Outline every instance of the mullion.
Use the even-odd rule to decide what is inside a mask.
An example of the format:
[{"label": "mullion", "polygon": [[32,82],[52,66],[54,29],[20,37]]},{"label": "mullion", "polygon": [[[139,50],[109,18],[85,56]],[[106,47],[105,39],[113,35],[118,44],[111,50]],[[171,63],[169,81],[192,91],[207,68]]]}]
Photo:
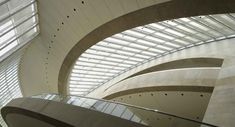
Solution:
[{"label": "mullion", "polygon": [[[108,65],[109,66],[109,65],[113,65],[114,64],[100,63],[100,62],[98,63],[98,62],[91,62],[91,61],[87,61],[87,60],[79,60],[78,62],[80,61],[85,63],[91,63],[91,64],[103,64],[103,65]],[[114,65],[119,67],[123,67],[123,66],[119,66],[119,65]],[[125,67],[125,66],[124,66]]]},{"label": "mullion", "polygon": [[[84,93],[90,93],[88,91],[72,91],[72,92],[75,92],[76,93],[76,92],[79,92],[80,93],[82,92],[84,94]],[[71,91],[70,91],[71,92]]]},{"label": "mullion", "polygon": [[[94,55],[102,57],[110,57],[118,59],[122,59],[125,60],[129,58],[123,58],[114,56],[110,56],[114,54],[107,55],[104,55],[92,53],[84,52],[86,53],[82,53],[85,54]],[[132,61],[138,62],[139,61],[133,60],[129,60]],[[115,55],[117,55],[116,53]],[[120,54],[119,56],[121,56]]]},{"label": "mullion", "polygon": [[[160,50],[164,52],[167,52],[171,50],[169,50],[164,48],[158,47],[156,47],[160,45],[161,46],[172,49],[173,48],[170,48],[173,46],[169,47],[170,46],[166,46],[165,42],[166,44],[166,41],[161,43],[160,42],[158,43],[154,43],[157,41],[153,41],[147,38],[143,38],[140,40],[142,40],[156,44],[156,45],[150,47],[149,49],[152,48],[156,48],[154,49]],[[155,53],[153,52],[157,53],[157,55],[161,54],[161,52],[155,51],[154,52],[152,51],[146,50],[149,52]],[[148,37],[153,37],[154,36],[150,36]],[[175,48],[174,46],[173,50]],[[141,42],[136,42],[139,43]],[[145,36],[147,37],[149,36]],[[155,36],[154,38],[156,38]]]},{"label": "mullion", "polygon": [[[177,38],[175,37],[173,37],[171,34],[165,33],[161,30],[158,30],[154,28],[151,27],[153,26],[148,26],[147,29],[150,29],[156,31],[153,33],[149,34],[143,31],[135,30],[133,30],[133,31],[144,34],[147,36],[153,35],[151,36],[157,36],[157,38],[159,38],[167,42],[169,42],[175,44],[176,43],[178,45],[185,46],[181,43],[176,42],[172,41]],[[164,34],[173,38],[174,38],[173,40],[165,38],[166,37],[161,37],[161,36],[154,34],[156,33],[158,33],[156,32]],[[168,47],[166,43],[164,46]],[[175,47],[170,46],[170,47],[175,48]]]},{"label": "mullion", "polygon": [[[185,34],[190,37],[194,38],[202,42],[206,39],[201,38],[199,35],[196,34],[202,34],[208,38],[213,38],[213,36],[207,35],[203,32],[200,30],[192,28],[182,23],[180,22],[182,21],[174,20],[174,22],[176,22],[178,24],[184,26],[182,27],[186,27],[186,28],[196,32],[197,33],[190,33],[184,30],[179,28],[174,28],[179,31],[180,31],[180,32]],[[189,23],[192,21],[187,22]]]},{"label": "mullion", "polygon": [[102,81],[92,81],[80,80],[76,80],[70,79],[70,81],[75,81],[79,83],[80,82],[84,82],[95,83],[99,83],[99,84],[104,82]]},{"label": "mullion", "polygon": [[[193,18],[191,18],[191,20],[199,24],[205,26],[203,27],[207,27],[207,28],[216,32],[224,36],[227,36],[224,34],[212,27],[207,25],[201,21],[199,20],[197,20]],[[209,18],[218,23],[224,26],[225,26],[225,25],[219,22],[212,17],[208,17],[210,16],[206,17]]]},{"label": "mullion", "polygon": [[92,90],[90,89],[79,89],[81,90],[77,89],[69,89],[70,92],[88,92]]},{"label": "mullion", "polygon": [[93,86],[89,87],[91,86],[87,87],[82,87],[76,86],[78,87],[70,87],[68,88],[76,90],[81,89],[87,90],[92,89],[97,87],[95,86]]},{"label": "mullion", "polygon": [[[97,82],[82,82],[74,81],[70,81],[69,84],[74,85],[92,85],[97,86],[101,84]],[[75,82],[77,83],[74,83]]]},{"label": "mullion", "polygon": [[[104,80],[95,81],[93,80],[94,81],[82,79],[81,80],[77,79],[71,79],[70,77],[70,81],[74,81],[78,83],[76,83],[77,84],[83,85],[78,82],[94,83],[98,83],[91,86],[96,86],[105,82],[110,79]],[[74,84],[75,85],[75,82]]]},{"label": "mullion", "polygon": [[[114,66],[108,65],[110,66],[106,65],[102,65],[100,66],[99,64],[93,65],[95,66],[89,65],[75,64],[74,69],[76,66],[87,67],[95,68],[99,68],[102,69],[100,68],[105,69],[114,69],[112,68],[116,67],[118,66]],[[119,67],[124,69],[126,67]],[[119,70],[123,70],[121,69],[116,69]],[[128,65],[128,67],[129,67],[129,66]]]},{"label": "mullion", "polygon": [[[26,8],[32,5],[37,1],[35,0],[34,0],[28,4],[25,5],[12,13],[11,13],[7,16],[2,19],[0,19],[0,23],[1,22],[11,17],[19,12],[20,12]],[[33,10],[32,12],[34,12]]]},{"label": "mullion", "polygon": [[[223,36],[227,36],[221,32],[220,29],[216,28],[214,28],[212,24],[205,22],[207,21],[200,20],[202,19],[197,17],[193,20],[196,21],[197,19],[199,23],[200,21],[200,23],[205,25],[206,26],[210,28],[208,29],[215,31],[217,33],[218,33]],[[206,16],[206,18],[211,20],[221,25],[227,27],[225,25],[219,22],[212,17],[208,16]]]},{"label": "mullion", "polygon": [[[130,47],[127,45],[112,43],[114,42],[104,40],[103,42],[116,44],[117,45],[122,46],[122,48],[115,48],[110,46],[106,47],[108,46],[105,46],[98,44],[95,45],[106,48],[111,48],[115,50],[119,50],[131,53],[132,53],[134,54],[129,56],[131,57],[135,55],[136,54],[138,54],[142,52],[142,50],[138,49],[136,50],[141,50],[139,51],[131,51],[127,49],[122,49],[126,47],[127,47],[131,49],[136,49],[134,48]],[[143,59],[142,57],[141,59]]]},{"label": "mullion", "polygon": [[[84,58],[91,59],[99,61],[101,60],[104,61],[116,63],[121,63],[126,60],[122,59],[117,59],[115,60],[103,58],[97,58],[84,56],[80,56],[80,58]],[[108,57],[107,56],[107,58],[108,58]],[[114,59],[115,59],[115,58],[114,57]],[[119,61],[118,62],[118,60],[119,60]]]},{"label": "mullion", "polygon": [[86,93],[88,93],[94,89],[84,90],[80,89],[82,90],[75,90],[71,89],[68,91],[73,92]]},{"label": "mullion", "polygon": [[[18,64],[18,61],[21,60],[17,57],[11,57],[11,61],[7,61],[7,59],[5,62],[4,60],[0,70],[1,71],[5,70],[8,66],[9,68],[9,64],[10,66],[13,65]],[[12,61],[13,58],[14,61]]]},{"label": "mullion", "polygon": [[[216,22],[226,27],[234,32],[235,32],[235,30],[227,25],[228,24],[225,24],[217,19],[211,16],[207,16],[211,18],[209,19],[211,19]],[[227,16],[231,17],[234,21],[235,23],[234,17],[230,15]],[[224,34],[224,36],[225,36],[225,35]]]},{"label": "mullion", "polygon": [[[10,90],[8,86],[6,88],[1,91],[1,94],[3,99],[1,100],[4,100],[4,98],[11,97],[12,97],[11,91]],[[10,93],[9,94],[9,92],[10,92]]]},{"label": "mullion", "polygon": [[[83,72],[87,74],[94,74],[95,75],[96,73],[97,75],[110,75],[111,76],[112,75],[113,77],[114,73],[106,72],[106,73],[103,73],[103,72],[95,72],[95,71]],[[77,71],[76,73],[78,73]],[[80,74],[81,72],[79,72]],[[74,71],[71,71],[74,72]],[[95,73],[95,74],[94,74]],[[97,74],[98,73],[98,74]]]},{"label": "mullion", "polygon": [[101,84],[91,84],[93,85],[85,84],[70,84],[69,87],[80,87],[85,86],[92,87],[96,87],[100,85]]},{"label": "mullion", "polygon": [[1,6],[5,4],[11,0],[4,0],[4,1],[0,3],[0,7]]},{"label": "mullion", "polygon": [[177,35],[170,33],[164,30],[168,28],[169,29],[174,30],[180,33],[183,33],[176,30],[171,27],[170,28],[167,24],[166,26],[166,23],[160,22],[161,23],[157,23],[160,25],[166,28],[162,29],[163,30],[157,30],[159,29],[152,26],[148,26],[148,28],[156,31],[161,33],[165,34],[174,38],[171,42],[174,43],[178,43],[173,41],[177,39],[179,39],[190,43],[194,43],[192,41],[185,38],[185,36],[183,37],[181,37]]},{"label": "mullion", "polygon": [[22,21],[18,23],[11,28],[0,35],[0,37],[4,36],[6,34],[11,31],[15,29],[17,29],[17,27],[18,27],[31,19],[36,16],[37,16],[37,13],[32,13],[34,14],[28,17]]},{"label": "mullion", "polygon": [[[122,60],[121,62],[120,62],[113,60],[102,59],[96,58],[92,58],[81,56],[79,57],[82,58],[92,60],[96,60],[100,62],[95,62],[95,63],[100,64],[104,64],[102,63],[101,62],[101,61],[105,61],[109,62],[113,63],[112,62],[116,64],[121,64],[124,62],[122,61],[126,61],[133,62],[128,60]],[[128,64],[131,65],[136,65],[134,64]],[[79,61],[81,61],[80,59]],[[106,62],[106,64],[107,64],[107,63]],[[118,65],[116,65],[116,66],[117,66]]]},{"label": "mullion", "polygon": [[176,28],[173,30],[181,31],[182,34],[183,32],[186,36],[180,38],[178,38],[183,40],[189,42],[192,44],[193,43],[199,43],[197,42],[191,41],[191,40],[186,38],[186,37],[190,37],[198,40],[201,42],[203,42],[205,39],[196,34],[202,34],[208,38],[212,38],[212,37],[211,35],[207,35],[204,33],[200,31],[195,28],[192,28],[191,24],[190,26],[189,26],[185,24],[181,23],[181,21],[175,20],[173,21],[184,27],[190,30],[195,32],[196,33],[192,33],[185,30],[184,29]]},{"label": "mullion", "polygon": [[[189,23],[193,21],[190,21],[187,23],[186,24],[179,21],[175,21],[178,23],[183,26],[188,28],[189,29],[196,31],[198,33],[202,34],[211,38],[216,39],[214,36],[214,35],[209,34],[204,31],[199,29],[194,26],[189,24]],[[194,35],[193,33],[192,35]]]},{"label": "mullion", "polygon": [[[109,53],[110,53],[111,56],[112,54],[119,55],[124,55],[128,57],[133,57],[133,55],[123,54],[125,53],[120,53],[120,54],[116,52],[106,51],[101,50],[96,48],[90,47],[92,48],[88,50],[93,50],[98,52]],[[135,57],[138,58],[143,58],[141,57]],[[124,52],[128,52],[130,51],[126,51]],[[136,54],[134,53],[133,53],[134,55]],[[121,49],[116,49],[119,50]]]},{"label": "mullion", "polygon": [[[191,40],[186,38],[186,37],[190,37],[194,39],[196,39],[200,41],[202,41],[202,40],[194,36],[196,34],[192,34],[186,31],[184,33],[182,29],[174,28],[176,27],[171,27],[167,24],[163,22],[160,24],[167,28],[175,31],[182,34],[182,33],[186,35],[181,37],[180,35],[180,37],[177,35],[175,35],[179,37],[175,37],[178,39],[182,39],[187,42],[194,43],[198,43]],[[176,24],[184,25],[182,26],[187,27],[185,25],[181,24],[177,21],[173,21],[176,22],[178,23]],[[194,31],[196,31],[195,29]],[[165,32],[167,32],[166,30]]]},{"label": "mullion", "polygon": [[107,79],[101,79],[89,78],[81,77],[83,78],[79,77],[70,77],[70,80],[73,81],[93,81],[102,82],[106,80],[109,80]]},{"label": "mullion", "polygon": [[[83,65],[79,65],[80,67],[85,68],[90,68],[94,69],[92,68],[101,69],[110,69],[119,71],[125,69],[124,67],[123,69],[111,68],[100,67],[94,66],[88,66],[84,65],[83,67]],[[75,68],[78,67],[78,65],[75,67],[73,68],[76,69],[81,69],[79,68]],[[115,66],[114,65],[114,67],[115,67]]]},{"label": "mullion", "polygon": [[76,90],[80,90],[80,89],[84,90],[88,90],[96,88],[97,87],[84,88],[86,87],[70,87],[70,91],[71,89]]},{"label": "mullion", "polygon": [[[90,74],[84,73],[78,72],[80,73],[71,72],[75,74],[85,75],[96,76],[96,74]],[[98,75],[97,73],[97,76],[104,76],[111,77],[113,76],[105,75]]]},{"label": "mullion", "polygon": [[[133,53],[133,55],[128,55],[131,57],[137,57],[137,56],[134,55],[139,54],[145,55],[147,54],[142,53],[144,52],[148,52],[153,54],[157,54],[156,55],[160,53],[158,52],[148,51],[148,50],[150,47],[144,50],[142,49],[131,47],[129,45],[117,44],[118,45],[122,46],[122,48],[118,49],[119,48],[115,48],[113,49],[120,50],[126,52]],[[126,48],[141,50],[139,51],[131,51],[127,49],[123,49]],[[139,59],[141,59],[146,60],[146,59],[142,57],[138,57]],[[112,42],[110,42],[106,41],[106,42],[110,43],[114,43]],[[146,55],[150,57],[152,57],[150,55]]]},{"label": "mullion", "polygon": [[99,71],[95,70],[83,69],[72,69],[74,70],[81,71],[85,71],[89,72],[90,71],[94,72],[107,73],[116,74],[116,73],[105,71]]},{"label": "mullion", "polygon": [[[140,43],[136,42],[139,40],[137,40],[133,43],[138,43],[138,44],[143,46],[150,47],[146,49],[138,48],[132,46],[120,44],[114,43],[116,42],[106,41],[107,42],[119,45],[125,47],[127,46],[131,48],[141,50],[141,52],[144,51],[148,51],[146,50],[152,47],[145,45],[144,45]],[[161,45],[164,44],[156,41],[154,41],[147,39],[145,38],[147,37],[149,36],[147,36],[144,38],[141,38],[141,40],[145,40],[157,45]],[[121,40],[126,41],[126,40],[118,38],[119,37],[111,37],[113,38]],[[166,49],[158,48],[159,50],[168,51]],[[158,52],[153,52],[149,51],[152,53],[160,53]],[[128,41],[126,42],[132,43],[134,42],[130,42]]]},{"label": "mullion", "polygon": [[101,79],[107,79],[111,77],[108,77],[104,78],[104,76],[95,76],[97,77],[93,76],[89,76],[85,75],[83,76],[69,76],[71,77],[75,77],[79,78],[77,77],[84,78],[82,77],[87,78]]},{"label": "mullion", "polygon": [[[102,61],[102,63],[105,63],[103,64],[100,64],[101,62],[99,64],[97,64],[89,63],[92,65],[86,64],[86,62],[79,61],[75,64],[78,66],[93,67],[97,67],[111,69],[118,66],[116,64],[115,62]],[[132,64],[126,64],[122,63],[119,67],[120,68],[124,68],[132,66]],[[109,64],[110,65],[103,65],[105,64]]]},{"label": "mullion", "polygon": [[[169,39],[165,40],[167,39],[159,36],[155,36],[157,35],[153,34],[157,32],[152,33],[151,35],[147,35],[143,33],[140,33],[145,35],[145,36],[141,38],[139,36],[138,38],[134,36],[132,35],[126,34],[124,34],[128,36],[137,38],[136,40],[131,43],[136,42],[137,42],[138,39],[143,39],[149,36],[151,36],[155,38],[160,39],[166,42],[169,42]],[[163,43],[161,43],[161,45],[171,48],[175,48],[176,47]],[[146,45],[140,44],[138,44],[144,46]],[[124,40],[128,41],[129,40],[123,39]],[[139,32],[137,31],[139,33],[141,32]],[[118,38],[118,37],[117,36],[117,38]],[[120,39],[121,39],[121,38],[120,37]],[[146,50],[146,49],[145,48],[145,50]],[[136,32],[136,31],[135,31],[135,32]]]},{"label": "mullion", "polygon": [[86,77],[82,77],[74,76],[70,76],[70,80],[72,78],[84,78],[89,79],[102,80],[108,80],[110,78],[98,78]]},{"label": "mullion", "polygon": [[81,85],[77,84],[79,85],[69,85],[70,88],[80,88],[86,86],[86,88],[91,88],[99,86],[100,85]]},{"label": "mullion", "polygon": [[[122,61],[118,62],[120,61],[111,60],[105,59],[96,58],[92,58],[88,57],[80,56],[80,58],[92,59],[93,60],[102,61],[106,62],[104,61],[111,62],[112,62],[116,64],[116,63],[121,64],[125,61],[129,61],[130,62],[132,62],[128,60],[130,59],[127,60],[121,59]],[[131,65],[135,65],[133,64],[128,64]],[[139,60],[138,62],[140,62]],[[102,62],[102,64],[103,64],[103,63]]]},{"label": "mullion", "polygon": [[[73,69],[78,71],[88,71],[89,72],[89,71],[92,71],[92,72],[101,72],[101,73],[113,73],[113,74],[117,74],[112,72],[110,72],[112,69],[110,69],[106,71],[103,71],[103,70],[101,71],[101,70],[92,70],[92,68],[91,69]],[[118,73],[118,72],[117,73]]]},{"label": "mullion", "polygon": [[[138,32],[140,31],[134,31],[140,33],[145,35],[145,36],[141,38],[139,36],[138,39],[134,42],[136,42],[140,45],[144,46],[146,45],[140,44],[136,41],[139,39],[142,39],[148,36],[151,36],[162,40],[166,42],[169,42],[174,44],[172,41],[172,40],[159,36],[160,35],[155,35],[154,33],[158,32],[156,31],[150,35],[148,35],[144,33]],[[171,48],[175,48],[177,47],[164,43],[161,45]],[[128,34],[125,35],[132,37],[136,37],[137,38],[136,36]],[[176,42],[177,45],[181,45],[183,44],[179,43]]]},{"label": "mullion", "polygon": [[[152,47],[146,45],[140,44],[138,42],[137,43],[138,39],[134,41],[131,41],[127,40],[117,37],[109,37],[112,38],[119,40],[128,42],[129,44],[127,45],[122,44],[110,41],[105,40],[104,42],[110,43],[124,47],[127,47],[140,50],[142,53],[142,51],[146,51],[148,49]],[[132,44],[133,42],[133,44],[138,43],[138,45],[144,46],[147,47],[149,47],[145,49],[132,46],[130,44]],[[147,40],[155,44],[162,44],[159,42],[154,42],[150,40]],[[154,53],[160,53],[158,52],[151,52]],[[142,40],[146,38],[141,38]],[[162,50],[164,50],[163,48]]]},{"label": "mullion", "polygon": [[26,32],[25,30],[22,34],[18,35],[16,35],[16,38],[9,42],[2,43],[4,44],[0,49],[1,51],[3,49],[18,39],[23,36],[31,30],[35,28],[36,26],[37,28],[38,23],[35,24],[29,28],[27,30],[26,28]]},{"label": "mullion", "polygon": [[99,84],[90,84],[86,83],[80,84],[82,83],[78,84],[80,83],[69,83],[69,88],[72,84],[73,86],[77,85],[81,85],[94,86],[100,86],[100,82]]},{"label": "mullion", "polygon": [[232,15],[231,13],[226,15],[231,18],[231,19],[235,21],[235,19],[234,15]]}]

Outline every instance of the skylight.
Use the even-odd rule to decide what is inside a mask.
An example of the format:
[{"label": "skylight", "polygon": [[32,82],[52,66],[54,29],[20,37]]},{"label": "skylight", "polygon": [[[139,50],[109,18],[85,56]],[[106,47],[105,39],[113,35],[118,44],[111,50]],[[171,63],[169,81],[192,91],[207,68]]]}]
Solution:
[{"label": "skylight", "polygon": [[107,38],[88,49],[79,57],[71,72],[69,82],[69,93],[76,95],[84,96],[86,95],[103,84],[109,81],[119,75],[146,62],[171,53],[201,44],[202,44],[232,37],[234,37],[235,33],[235,14],[221,14],[217,15],[212,15],[200,16],[176,19],[154,23],[149,24],[144,26],[140,26],[135,28],[124,31]]},{"label": "skylight", "polygon": [[0,58],[8,53],[12,53],[14,50],[12,49],[16,49],[22,46],[38,34],[38,16],[36,6],[36,1],[34,0],[1,0],[0,3]]}]

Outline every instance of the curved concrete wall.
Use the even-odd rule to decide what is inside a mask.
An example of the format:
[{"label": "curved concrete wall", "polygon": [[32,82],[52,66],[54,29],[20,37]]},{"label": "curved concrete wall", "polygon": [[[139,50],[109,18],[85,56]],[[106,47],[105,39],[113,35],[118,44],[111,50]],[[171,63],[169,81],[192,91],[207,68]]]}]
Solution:
[{"label": "curved concrete wall", "polygon": [[[218,73],[219,75],[220,68],[216,67],[217,68],[194,68],[176,69],[163,71],[155,72],[144,74],[127,79],[111,86],[105,89],[100,89],[91,93],[92,96],[100,98],[113,98],[113,97],[127,94],[134,93],[150,91],[175,91],[182,90],[198,92],[207,91],[212,92],[212,88],[213,88],[217,79]],[[198,86],[198,88],[194,87],[192,86]],[[200,87],[203,89],[198,89]]]},{"label": "curved concrete wall", "polygon": [[[19,98],[14,100],[13,100],[9,103],[1,110],[1,114],[2,114],[4,119],[8,124],[9,125],[13,125],[9,127],[28,127],[32,126],[32,122],[34,121],[35,127],[39,125],[53,126],[58,127],[148,127],[144,125],[114,116],[110,115],[100,112],[94,110],[88,109],[81,107],[58,102],[46,100],[33,98]],[[25,116],[27,116],[22,118],[21,118],[20,115]],[[11,122],[17,122],[15,123],[9,123]],[[25,122],[27,123],[22,123]]]},{"label": "curved concrete wall", "polygon": [[[151,1],[141,0],[137,2],[135,0],[131,1],[105,1],[101,0],[93,1],[83,1],[71,0],[71,2],[54,0],[47,1],[39,0],[38,4],[40,16],[40,26],[41,34],[35,39],[32,42],[26,51],[22,60],[20,71],[20,78],[22,86],[24,90],[24,95],[29,96],[33,94],[44,92],[58,92],[58,84],[62,87],[60,91],[62,93],[66,93],[66,79],[70,68],[76,58],[79,54],[65,56],[70,52],[74,45],[81,41],[85,36],[91,39],[92,39],[87,33],[93,33],[100,26],[116,18],[145,7],[158,4],[167,1],[161,0]],[[219,77],[218,86],[214,89],[216,90],[215,95],[212,95],[212,104],[209,104],[210,113],[209,111],[210,120],[215,120],[222,125],[227,126],[234,126],[234,123],[230,116],[232,116],[235,106],[233,105],[235,93],[230,91],[235,83],[234,79],[233,68],[234,62],[233,62],[235,51],[233,47],[235,47],[234,39],[230,39],[203,45],[177,52],[149,62],[117,77],[104,85],[89,95],[92,96],[96,93],[105,89],[129,76],[153,66],[171,61],[182,59],[204,57],[218,58],[225,59],[225,63],[224,68]],[[149,13],[151,18],[149,18],[148,22],[152,22],[174,18],[195,15],[221,13],[228,13],[235,12],[235,0],[227,0],[223,1],[219,0],[174,0],[175,3],[179,2],[175,8],[166,8],[162,7],[160,11]],[[121,30],[140,25],[138,23],[128,26],[134,22],[129,22],[129,24],[122,24],[124,25]],[[143,25],[147,19],[141,18],[141,14],[145,17],[147,13],[135,14],[139,17],[137,21],[141,21]],[[114,26],[107,25],[106,28],[111,29],[115,29],[114,32],[119,32],[118,25]],[[100,33],[93,38],[95,44],[98,38],[101,39],[107,36],[103,35],[99,38]],[[133,18],[121,18],[121,24],[127,21],[127,19],[134,21]],[[79,48],[80,53],[86,49],[83,45],[77,48]],[[227,121],[225,125],[222,117],[226,117]],[[66,59],[71,59],[68,63],[70,64],[66,64]],[[216,113],[222,114],[219,116],[212,115]],[[160,19],[155,19],[157,15]],[[224,106],[224,110],[219,109]],[[224,101],[215,101],[218,99]],[[108,35],[115,33],[109,33]],[[225,86],[222,84],[228,84]],[[218,105],[217,107],[212,105]]]},{"label": "curved concrete wall", "polygon": [[[176,69],[185,68],[189,68],[206,67],[221,67],[223,62],[223,59],[211,58],[191,58],[189,59],[183,59],[172,61],[157,65],[154,66],[138,72],[130,76],[131,77],[132,77],[143,74],[151,72],[153,72],[165,70]],[[128,76],[126,79],[129,78]]]},{"label": "curved concrete wall", "polygon": [[[38,4],[41,34],[31,42],[33,42],[28,48],[22,60],[20,75],[23,89],[26,89],[24,93],[25,96],[47,91],[50,92],[58,92],[58,84],[65,88],[61,88],[61,91],[66,93],[66,83],[67,76],[72,65],[77,56],[88,47],[86,39],[81,39],[85,37],[92,40],[92,44],[98,42],[97,38],[100,39],[104,38],[111,34],[136,26],[152,22],[160,21],[173,18],[205,14],[209,14],[235,12],[234,7],[235,2],[231,0],[222,1],[218,0],[183,0],[173,1],[172,6],[166,7],[159,4],[169,1],[167,0],[158,0],[152,1],[148,0],[118,1],[115,0],[111,1],[100,0],[94,1],[87,1],[83,2],[75,0],[71,0],[70,2],[53,0],[49,1],[39,0]],[[107,25],[105,30],[109,30],[101,35],[99,31],[95,36],[85,36],[89,33],[96,33],[98,27],[118,17],[120,21],[119,25]],[[81,43],[80,40],[83,40],[85,44],[77,47],[79,49],[74,48],[73,52],[75,55],[68,54],[75,44]],[[135,15],[136,19],[135,21],[133,17],[123,18],[122,16],[131,12]],[[140,9],[144,8],[149,6],[149,8],[145,11]],[[142,13],[133,12],[139,10]],[[146,11],[149,12],[146,16]],[[150,7],[151,5],[157,5]],[[122,27],[118,26],[122,24]],[[106,4],[99,4],[104,3]]]},{"label": "curved concrete wall", "polygon": [[218,125],[222,127],[234,127],[235,125],[235,99],[235,54],[233,53],[229,54],[228,54],[226,59],[225,59],[220,72],[218,76],[218,79],[215,86],[214,91],[210,100],[207,111],[205,116],[204,121],[212,123]]},{"label": "curved concrete wall", "polygon": [[[187,118],[193,119],[198,121],[202,121],[208,105],[212,92],[204,91],[196,92],[188,91],[184,89],[180,89],[173,91],[174,90],[171,91],[164,89],[157,91],[146,91],[131,93],[126,93],[121,95],[117,95],[113,98],[111,99],[116,101],[144,107],[152,109],[155,109],[173,114]],[[144,117],[143,117],[145,121],[148,121],[161,122],[167,119],[162,117],[152,116],[148,116]],[[200,87],[194,87],[196,89]],[[186,127],[190,127],[192,126],[188,126]]]},{"label": "curved concrete wall", "polygon": [[59,74],[58,81],[58,85],[59,93],[63,94],[67,94],[67,81],[70,70],[73,65],[79,56],[87,49],[91,46],[104,39],[112,35],[123,31],[131,28],[147,24],[154,22],[157,22],[172,19],[201,15],[217,14],[231,12],[235,12],[235,11],[232,5],[235,5],[234,1],[227,0],[222,2],[218,0],[174,0],[170,1],[142,9],[136,11],[117,18],[107,23],[102,25],[93,31],[88,34],[77,43],[69,52],[66,56],[61,67]]},{"label": "curved concrete wall", "polygon": [[31,117],[25,115],[14,113],[10,113],[12,114],[8,114],[6,118],[8,121],[8,126],[11,127],[56,127],[53,125],[49,124],[45,122]]},{"label": "curved concrete wall", "polygon": [[235,50],[232,48],[235,47],[235,42],[234,44],[235,39],[226,39],[228,40],[224,40],[207,44],[202,45],[195,47],[176,52],[162,57],[151,61],[138,67],[127,72],[121,75],[106,83],[100,87],[89,94],[88,96],[94,97],[97,93],[101,93],[105,90],[107,89],[114,84],[138,72],[154,66],[172,61],[183,59],[198,58],[216,58],[225,59],[229,58],[233,54],[235,54]]},{"label": "curved concrete wall", "polygon": [[[100,26],[114,19],[143,8],[147,7],[164,2],[169,1],[167,0],[100,0],[87,0],[83,1],[77,0],[70,0],[69,2],[66,0],[38,0],[39,19],[40,33],[38,37],[33,40],[27,49],[22,59],[20,75],[22,88],[25,89],[24,95],[27,96],[33,95],[38,93],[49,92],[58,93],[58,78],[60,69],[62,65],[63,61],[68,53],[73,47],[76,44],[89,33],[93,31]],[[108,29],[114,29],[115,26],[109,26]],[[84,45],[78,48],[82,49],[87,45]],[[101,35],[99,32],[99,36]]]}]

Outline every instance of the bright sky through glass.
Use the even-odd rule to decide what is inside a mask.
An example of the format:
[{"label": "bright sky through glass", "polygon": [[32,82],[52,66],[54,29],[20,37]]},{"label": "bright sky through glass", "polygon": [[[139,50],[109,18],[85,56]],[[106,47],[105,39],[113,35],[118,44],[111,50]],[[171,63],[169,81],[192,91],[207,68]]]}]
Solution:
[{"label": "bright sky through glass", "polygon": [[36,4],[35,0],[4,0],[0,1],[0,57],[4,55],[9,52],[10,54],[12,50],[14,48],[18,48],[26,43],[38,34],[38,17],[36,8]]},{"label": "bright sky through glass", "polygon": [[144,26],[140,26],[132,29],[121,32],[105,39],[99,42],[85,51],[78,59],[75,64],[71,72],[69,80],[69,93],[73,95],[79,95],[83,96],[86,95],[103,84],[109,81],[117,76],[151,60],[156,59],[164,55],[171,53],[201,44],[217,41],[223,39],[234,37],[235,33],[235,14],[221,14],[215,15],[200,16],[176,19],[149,24]]}]

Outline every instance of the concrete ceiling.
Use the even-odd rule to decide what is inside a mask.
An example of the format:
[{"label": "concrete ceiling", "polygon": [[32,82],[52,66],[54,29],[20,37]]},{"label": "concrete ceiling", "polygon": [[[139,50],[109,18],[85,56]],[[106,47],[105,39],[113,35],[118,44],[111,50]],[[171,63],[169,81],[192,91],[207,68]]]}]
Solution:
[{"label": "concrete ceiling", "polygon": [[22,87],[23,94],[27,96],[43,92],[57,92],[58,76],[61,65],[65,57],[70,50],[79,40],[92,31],[101,25],[111,20],[128,13],[139,9],[169,0],[112,0],[83,0],[85,1],[77,0],[51,0],[47,1],[43,0],[38,0],[37,4],[38,4],[39,15],[40,25],[40,35],[34,39],[27,49],[24,55],[21,63],[20,72],[20,76]]},{"label": "concrete ceiling", "polygon": [[[77,44],[87,35],[96,29],[100,26],[114,19],[129,13],[140,9],[146,7],[160,3],[165,2],[170,0],[99,0],[83,0],[85,1],[77,0],[51,0],[47,1],[43,0],[38,0],[38,5],[40,25],[40,35],[34,39],[30,45],[27,48],[23,56],[20,67],[20,72],[19,74],[23,95],[28,96],[39,93],[46,92],[58,92],[58,85],[59,83],[65,86],[67,85],[66,82],[58,82],[58,76],[59,80],[63,80],[62,78],[66,79],[67,72],[69,72],[70,66],[65,66],[66,72],[60,71],[60,70],[65,58],[69,59],[75,56],[67,55],[71,50],[75,44]],[[227,3],[235,3],[234,1],[230,0],[226,1],[221,5],[219,0],[214,2],[216,7],[212,6],[210,0],[208,0],[205,4],[213,7],[209,8],[204,7],[197,12],[198,8],[193,8],[194,12],[189,12],[188,16],[189,15],[195,15],[209,12],[213,13],[232,12],[233,10],[232,5]],[[179,13],[178,16],[183,16],[185,13]],[[167,15],[171,17],[176,13],[174,13]],[[62,73],[63,77],[59,77],[59,73]],[[199,1],[198,4],[202,5],[202,1]],[[78,47],[84,50],[83,46]],[[185,5],[189,5],[192,6],[191,3]],[[181,12],[181,8],[177,7]],[[179,1],[182,3],[183,1]]]}]

